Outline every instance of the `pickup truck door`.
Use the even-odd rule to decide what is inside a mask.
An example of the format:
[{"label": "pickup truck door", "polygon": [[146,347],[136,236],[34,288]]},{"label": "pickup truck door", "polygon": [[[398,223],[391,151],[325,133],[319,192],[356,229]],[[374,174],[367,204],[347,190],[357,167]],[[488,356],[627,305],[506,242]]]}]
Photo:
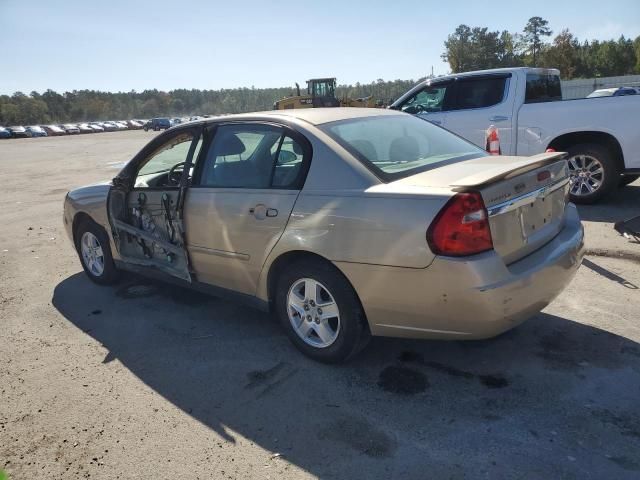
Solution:
[{"label": "pickup truck door", "polygon": [[515,154],[513,127],[513,102],[508,101],[513,95],[517,82],[511,81],[510,74],[493,74],[488,75],[465,77],[459,77],[454,84],[451,107],[446,118],[446,128],[484,149],[485,145],[485,132],[490,125],[494,125],[498,128],[501,151],[503,155],[511,155]]}]

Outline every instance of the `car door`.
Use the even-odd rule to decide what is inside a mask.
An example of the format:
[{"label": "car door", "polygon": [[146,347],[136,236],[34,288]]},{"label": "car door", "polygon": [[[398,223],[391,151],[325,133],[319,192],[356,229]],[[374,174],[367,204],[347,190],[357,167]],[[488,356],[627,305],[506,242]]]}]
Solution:
[{"label": "car door", "polygon": [[184,214],[187,248],[197,280],[220,287],[251,295],[255,294],[258,278],[266,257],[283,233],[304,180],[311,156],[311,148],[307,140],[297,133],[278,125],[250,122],[236,122],[212,127],[207,133],[208,144],[199,157],[192,187],[186,192]]},{"label": "car door", "polygon": [[506,98],[514,98],[515,91],[510,94],[509,89],[515,89],[517,82],[510,82],[511,73],[464,77],[460,77],[456,80],[453,95],[452,104],[446,119],[446,128],[484,149],[486,148],[485,141],[486,131],[490,125],[495,125],[498,129],[501,153],[507,155],[515,153],[513,142],[513,102],[508,102]]},{"label": "car door", "polygon": [[185,193],[188,187],[192,170],[192,160],[197,154],[202,142],[200,136],[201,127],[196,126],[171,131],[156,138],[114,179],[108,202],[109,217],[116,247],[123,263],[143,269],[155,269],[186,281],[191,281],[189,262],[185,245],[182,218],[182,206]]}]

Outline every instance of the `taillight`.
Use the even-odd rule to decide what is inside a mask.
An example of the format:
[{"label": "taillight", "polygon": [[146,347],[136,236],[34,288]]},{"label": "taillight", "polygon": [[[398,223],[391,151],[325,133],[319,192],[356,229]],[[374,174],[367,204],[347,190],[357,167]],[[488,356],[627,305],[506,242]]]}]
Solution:
[{"label": "taillight", "polygon": [[434,254],[450,256],[463,256],[475,254],[492,249],[493,245],[487,213],[482,197],[477,191],[469,193],[460,193],[451,198],[438,214],[427,230],[427,241]]}]

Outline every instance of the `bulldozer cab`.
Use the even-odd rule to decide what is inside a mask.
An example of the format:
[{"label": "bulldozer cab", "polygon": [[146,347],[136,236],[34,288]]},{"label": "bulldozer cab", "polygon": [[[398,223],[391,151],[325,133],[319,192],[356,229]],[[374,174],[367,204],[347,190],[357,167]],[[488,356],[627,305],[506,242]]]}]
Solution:
[{"label": "bulldozer cab", "polygon": [[307,81],[307,93],[313,97],[330,97],[335,98],[336,78],[322,78],[320,79],[312,79]]}]

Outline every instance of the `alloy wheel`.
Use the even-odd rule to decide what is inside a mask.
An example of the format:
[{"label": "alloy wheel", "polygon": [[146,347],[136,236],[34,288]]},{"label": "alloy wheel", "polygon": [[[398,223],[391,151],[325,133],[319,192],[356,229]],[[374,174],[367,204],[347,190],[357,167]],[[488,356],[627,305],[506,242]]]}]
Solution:
[{"label": "alloy wheel", "polygon": [[91,232],[87,231],[81,236],[81,252],[84,264],[90,273],[98,278],[104,273],[105,263],[104,254],[98,238]]},{"label": "alloy wheel", "polygon": [[570,188],[570,193],[575,196],[583,196],[595,193],[603,184],[605,173],[602,163],[596,158],[590,155],[582,154],[578,154],[569,158],[568,161],[571,187]]},{"label": "alloy wheel", "polygon": [[304,278],[295,281],[289,290],[287,298],[287,309],[289,320],[296,334],[307,344],[317,348],[326,348],[334,343],[340,331],[340,315],[338,306],[333,296],[325,286],[316,280],[308,278]]}]

